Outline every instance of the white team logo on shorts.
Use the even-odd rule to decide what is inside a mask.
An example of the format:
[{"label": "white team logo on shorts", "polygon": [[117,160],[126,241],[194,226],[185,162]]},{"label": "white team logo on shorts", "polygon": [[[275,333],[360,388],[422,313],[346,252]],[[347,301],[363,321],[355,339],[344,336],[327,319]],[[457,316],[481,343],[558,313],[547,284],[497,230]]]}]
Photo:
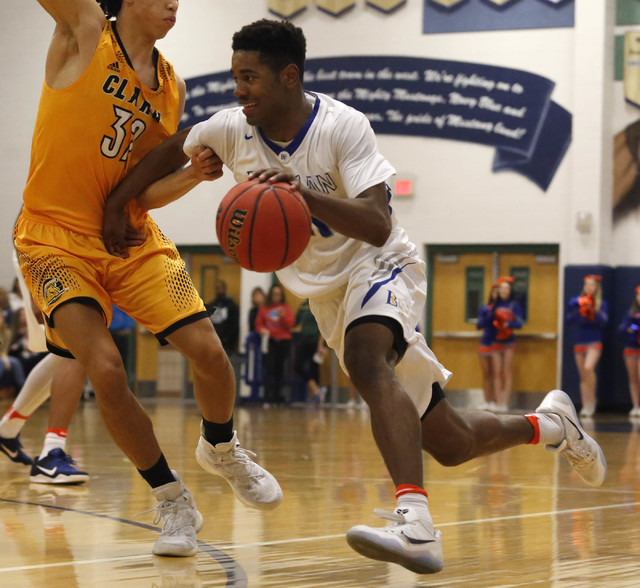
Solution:
[{"label": "white team logo on shorts", "polygon": [[397,298],[395,294],[390,290],[388,290],[387,304],[397,307],[399,306]]},{"label": "white team logo on shorts", "polygon": [[44,282],[42,290],[43,296],[44,301],[46,306],[49,306],[57,301],[69,288],[64,288],[62,282],[57,278],[50,278]]}]

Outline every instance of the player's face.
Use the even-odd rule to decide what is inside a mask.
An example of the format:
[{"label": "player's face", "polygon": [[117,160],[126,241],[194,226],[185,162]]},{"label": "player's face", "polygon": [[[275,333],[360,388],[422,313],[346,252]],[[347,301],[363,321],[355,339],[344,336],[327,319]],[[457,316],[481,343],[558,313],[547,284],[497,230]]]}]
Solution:
[{"label": "player's face", "polygon": [[285,89],[279,78],[268,65],[260,61],[259,52],[239,50],[234,52],[232,59],[232,73],[236,82],[236,87],[234,93],[242,107],[248,123],[253,126],[259,126],[266,129],[276,127],[286,106]]},{"label": "player's face", "polygon": [[175,24],[179,4],[179,0],[134,0],[130,7],[140,19],[140,23],[157,39],[164,38],[168,32]]},{"label": "player's face", "polygon": [[499,295],[502,300],[506,300],[509,299],[511,292],[511,287],[509,283],[510,282],[501,282],[498,288]]}]

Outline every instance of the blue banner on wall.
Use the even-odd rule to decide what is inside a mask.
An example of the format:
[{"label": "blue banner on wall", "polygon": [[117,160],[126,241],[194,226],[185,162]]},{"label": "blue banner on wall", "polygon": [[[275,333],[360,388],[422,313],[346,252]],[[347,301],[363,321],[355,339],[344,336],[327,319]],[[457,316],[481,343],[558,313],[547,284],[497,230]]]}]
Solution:
[{"label": "blue banner on wall", "polygon": [[[305,89],[327,94],[357,109],[366,115],[376,133],[443,138],[488,145],[497,148],[493,171],[511,170],[526,176],[546,191],[571,141],[571,114],[550,99],[555,83],[542,76],[519,70],[473,63],[395,56],[358,56],[306,60]],[[187,96],[182,126],[191,125],[208,118],[219,110],[238,105],[233,93],[236,84],[228,71],[187,79]]]},{"label": "blue banner on wall", "polygon": [[528,29],[545,28],[566,28],[574,26],[574,0],[423,0],[423,33],[433,34],[481,31]]}]

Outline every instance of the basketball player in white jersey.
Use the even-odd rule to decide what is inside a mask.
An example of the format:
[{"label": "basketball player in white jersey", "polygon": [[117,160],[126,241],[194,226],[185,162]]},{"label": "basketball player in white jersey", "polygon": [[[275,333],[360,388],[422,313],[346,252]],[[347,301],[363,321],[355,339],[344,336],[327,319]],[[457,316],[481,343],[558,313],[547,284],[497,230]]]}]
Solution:
[{"label": "basketball player in white jersey", "polygon": [[[31,370],[20,392],[0,421],[0,450],[15,462],[31,466],[30,482],[47,484],[78,484],[88,480],[88,473],[76,469],[74,460],[65,451],[69,425],[81,396],[86,379],[85,372],[76,360],[48,354]],[[19,437],[22,429],[30,415],[38,409],[51,396],[48,427],[46,431],[43,448],[39,456],[32,460],[24,451]],[[36,314],[30,295],[19,267],[17,257],[14,250],[13,263],[22,296],[27,326],[28,348],[34,352],[47,352],[43,322]]]},{"label": "basketball player in white jersey", "polygon": [[443,396],[442,387],[450,376],[415,329],[423,313],[426,295],[425,265],[402,228],[397,225],[389,205],[390,193],[385,181],[396,172],[378,151],[374,134],[365,115],[325,95],[306,92],[302,84],[306,43],[302,31],[291,23],[263,20],[247,25],[234,35],[232,65],[239,107],[223,110],[191,129],[184,143],[185,156],[175,151],[187,132],[179,133],[155,149],[111,195],[106,205],[103,230],[106,247],[113,255],[127,255],[121,228],[125,225],[124,204],[135,195],[144,208],[158,207],[182,195],[180,190],[170,191],[171,174],[144,191],[144,187],[188,161],[189,156],[206,146],[232,170],[237,181],[258,177],[264,181],[287,181],[297,188],[305,199],[314,218],[314,231],[307,249],[294,264],[276,273],[283,284],[300,297],[308,297],[323,336],[334,351],[370,410],[373,435],[396,487],[396,510],[380,514],[393,523],[382,528],[358,525],[347,532],[348,544],[366,557],[398,563],[417,573],[435,573],[444,567],[440,532],[434,530],[424,486],[421,448],[445,465],[454,465],[519,444],[541,444],[554,451],[561,451],[585,482],[598,487],[606,477],[606,462],[598,444],[582,430],[569,397],[563,391],[550,391],[536,412],[528,415],[496,415],[486,412],[458,415]]}]

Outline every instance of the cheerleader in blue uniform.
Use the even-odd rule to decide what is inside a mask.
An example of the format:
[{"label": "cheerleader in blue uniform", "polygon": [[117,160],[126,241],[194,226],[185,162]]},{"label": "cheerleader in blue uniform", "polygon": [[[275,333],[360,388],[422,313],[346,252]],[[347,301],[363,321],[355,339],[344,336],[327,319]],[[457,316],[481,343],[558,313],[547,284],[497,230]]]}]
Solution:
[{"label": "cheerleader in blue uniform", "polygon": [[512,288],[513,276],[498,278],[498,298],[493,309],[493,324],[496,330],[495,339],[491,347],[491,355],[495,395],[497,399],[496,412],[504,413],[508,410],[513,378],[512,371],[512,363],[515,350],[515,337],[513,331],[522,327],[522,321],[523,313],[520,304],[514,300]]},{"label": "cheerleader in blue uniform", "polygon": [[629,311],[620,325],[618,329],[624,345],[623,355],[628,375],[630,393],[633,407],[628,415],[633,418],[640,417],[640,309],[640,286],[635,287],[635,297]]},{"label": "cheerleader in blue uniform", "polygon": [[603,331],[608,321],[607,304],[602,298],[601,276],[590,274],[584,277],[584,283],[581,295],[570,299],[566,323],[576,325],[575,333],[574,354],[580,378],[580,390],[582,402],[581,417],[586,418],[593,416],[596,406],[596,397],[597,377],[595,371],[602,352]]},{"label": "cheerleader in blue uniform", "polygon": [[488,299],[487,304],[480,307],[476,327],[483,330],[478,350],[478,354],[482,375],[482,385],[484,398],[484,402],[478,408],[484,410],[494,411],[497,405],[493,380],[491,358],[491,347],[495,339],[496,329],[493,323],[494,318],[493,309],[498,297],[498,284],[497,282],[492,285]]}]

